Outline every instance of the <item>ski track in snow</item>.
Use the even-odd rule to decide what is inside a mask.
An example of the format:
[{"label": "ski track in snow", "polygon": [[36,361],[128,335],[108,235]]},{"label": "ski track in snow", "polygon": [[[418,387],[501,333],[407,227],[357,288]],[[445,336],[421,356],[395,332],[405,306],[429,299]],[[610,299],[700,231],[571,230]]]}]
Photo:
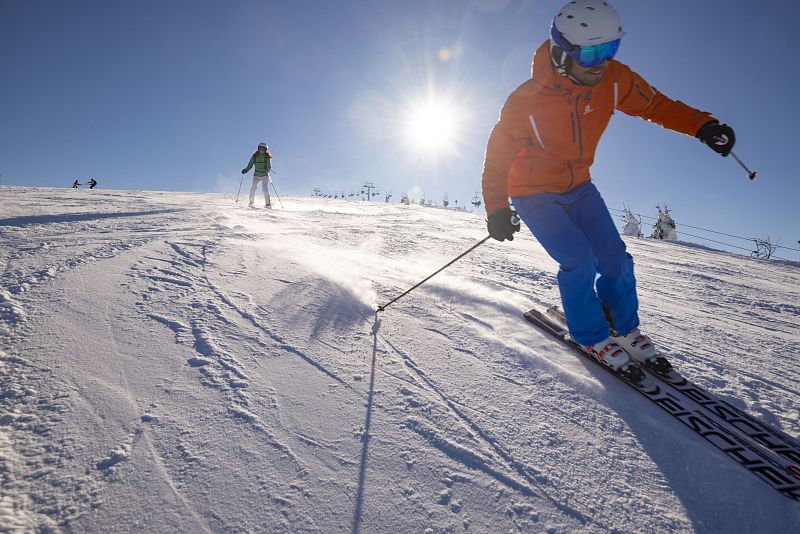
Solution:
[{"label": "ski track in snow", "polygon": [[[623,385],[531,329],[520,315],[526,308],[558,302],[555,266],[530,235],[522,234],[512,244],[489,242],[375,318],[374,310],[472,245],[486,233],[479,216],[412,206],[286,198],[284,210],[246,210],[220,195],[129,191],[77,191],[0,187],[4,205],[0,234],[0,532],[456,532],[785,532],[800,524],[800,505],[779,495]],[[713,392],[794,436],[800,435],[798,343],[800,339],[800,270],[797,264],[764,262],[681,244],[632,239],[626,241],[635,259],[643,326],[685,374]]]}]

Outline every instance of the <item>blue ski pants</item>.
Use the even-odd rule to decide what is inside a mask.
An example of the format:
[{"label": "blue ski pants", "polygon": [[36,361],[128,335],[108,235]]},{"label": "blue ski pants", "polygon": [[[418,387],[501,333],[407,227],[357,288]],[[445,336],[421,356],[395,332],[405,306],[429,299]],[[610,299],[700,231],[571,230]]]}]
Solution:
[{"label": "blue ski pants", "polygon": [[632,258],[626,251],[626,247],[597,188],[589,181],[566,193],[543,193],[511,198],[514,208],[546,251],[560,266],[557,278],[564,310],[571,335],[579,344],[590,345],[608,338],[610,328],[603,309],[609,313],[614,329],[624,335],[638,326],[638,303]]}]

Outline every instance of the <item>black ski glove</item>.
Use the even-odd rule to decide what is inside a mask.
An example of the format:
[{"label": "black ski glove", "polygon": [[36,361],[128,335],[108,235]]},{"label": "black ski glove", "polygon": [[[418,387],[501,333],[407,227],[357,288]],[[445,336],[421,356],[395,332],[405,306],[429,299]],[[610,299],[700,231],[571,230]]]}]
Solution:
[{"label": "black ski glove", "polygon": [[735,143],[735,135],[733,129],[725,124],[720,124],[716,121],[709,121],[702,126],[696,134],[696,137],[711,148],[711,149],[725,157],[730,153]]},{"label": "black ski glove", "polygon": [[514,239],[513,234],[520,230],[520,224],[516,213],[509,208],[501,208],[489,215],[487,225],[490,236],[494,239],[502,242],[506,239],[510,241]]},{"label": "black ski glove", "polygon": [[241,172],[242,174],[246,174],[248,172],[247,169],[243,169]]}]

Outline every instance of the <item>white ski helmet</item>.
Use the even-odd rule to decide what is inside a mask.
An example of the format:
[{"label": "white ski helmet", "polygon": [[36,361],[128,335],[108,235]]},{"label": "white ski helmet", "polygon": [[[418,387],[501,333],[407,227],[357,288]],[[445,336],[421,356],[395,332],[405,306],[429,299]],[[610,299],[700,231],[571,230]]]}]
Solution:
[{"label": "white ski helmet", "polygon": [[614,56],[619,46],[620,40],[624,35],[618,13],[607,0],[573,0],[561,8],[554,18],[551,27],[550,50],[553,67],[561,74],[580,84],[569,72],[569,64],[570,58],[584,66],[592,66]]},{"label": "white ski helmet", "polygon": [[625,35],[622,29],[620,18],[614,7],[607,0],[574,0],[562,7],[553,20],[553,27],[559,31],[571,44],[579,46],[600,44],[619,39]]}]

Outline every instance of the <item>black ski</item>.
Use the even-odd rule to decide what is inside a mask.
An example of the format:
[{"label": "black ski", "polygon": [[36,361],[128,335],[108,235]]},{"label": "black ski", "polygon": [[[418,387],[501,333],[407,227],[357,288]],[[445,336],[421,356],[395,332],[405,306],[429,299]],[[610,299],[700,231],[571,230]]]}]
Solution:
[{"label": "black ski", "polygon": [[[763,447],[784,458],[797,466],[800,466],[800,442],[778,429],[770,426],[746,412],[694,383],[676,372],[673,376],[665,376],[655,372],[645,366],[642,367],[653,376],[666,383],[707,410],[714,416],[721,419]],[[557,320],[560,326],[566,330],[566,321],[562,310],[556,306],[547,310],[547,315]],[[800,476],[800,470],[796,470],[796,476]],[[675,376],[680,376],[680,380],[676,380]]]},{"label": "black ski", "polygon": [[[724,420],[716,416],[714,411],[708,411],[694,408],[699,403],[667,382],[645,381],[643,387],[628,380],[597,360],[571,339],[567,330],[554,319],[535,308],[523,314],[529,322],[577,353],[618,377],[685,425],[773,488],[789,498],[800,501],[800,467],[795,463],[758,443]],[[646,374],[650,377],[658,375]]]}]

